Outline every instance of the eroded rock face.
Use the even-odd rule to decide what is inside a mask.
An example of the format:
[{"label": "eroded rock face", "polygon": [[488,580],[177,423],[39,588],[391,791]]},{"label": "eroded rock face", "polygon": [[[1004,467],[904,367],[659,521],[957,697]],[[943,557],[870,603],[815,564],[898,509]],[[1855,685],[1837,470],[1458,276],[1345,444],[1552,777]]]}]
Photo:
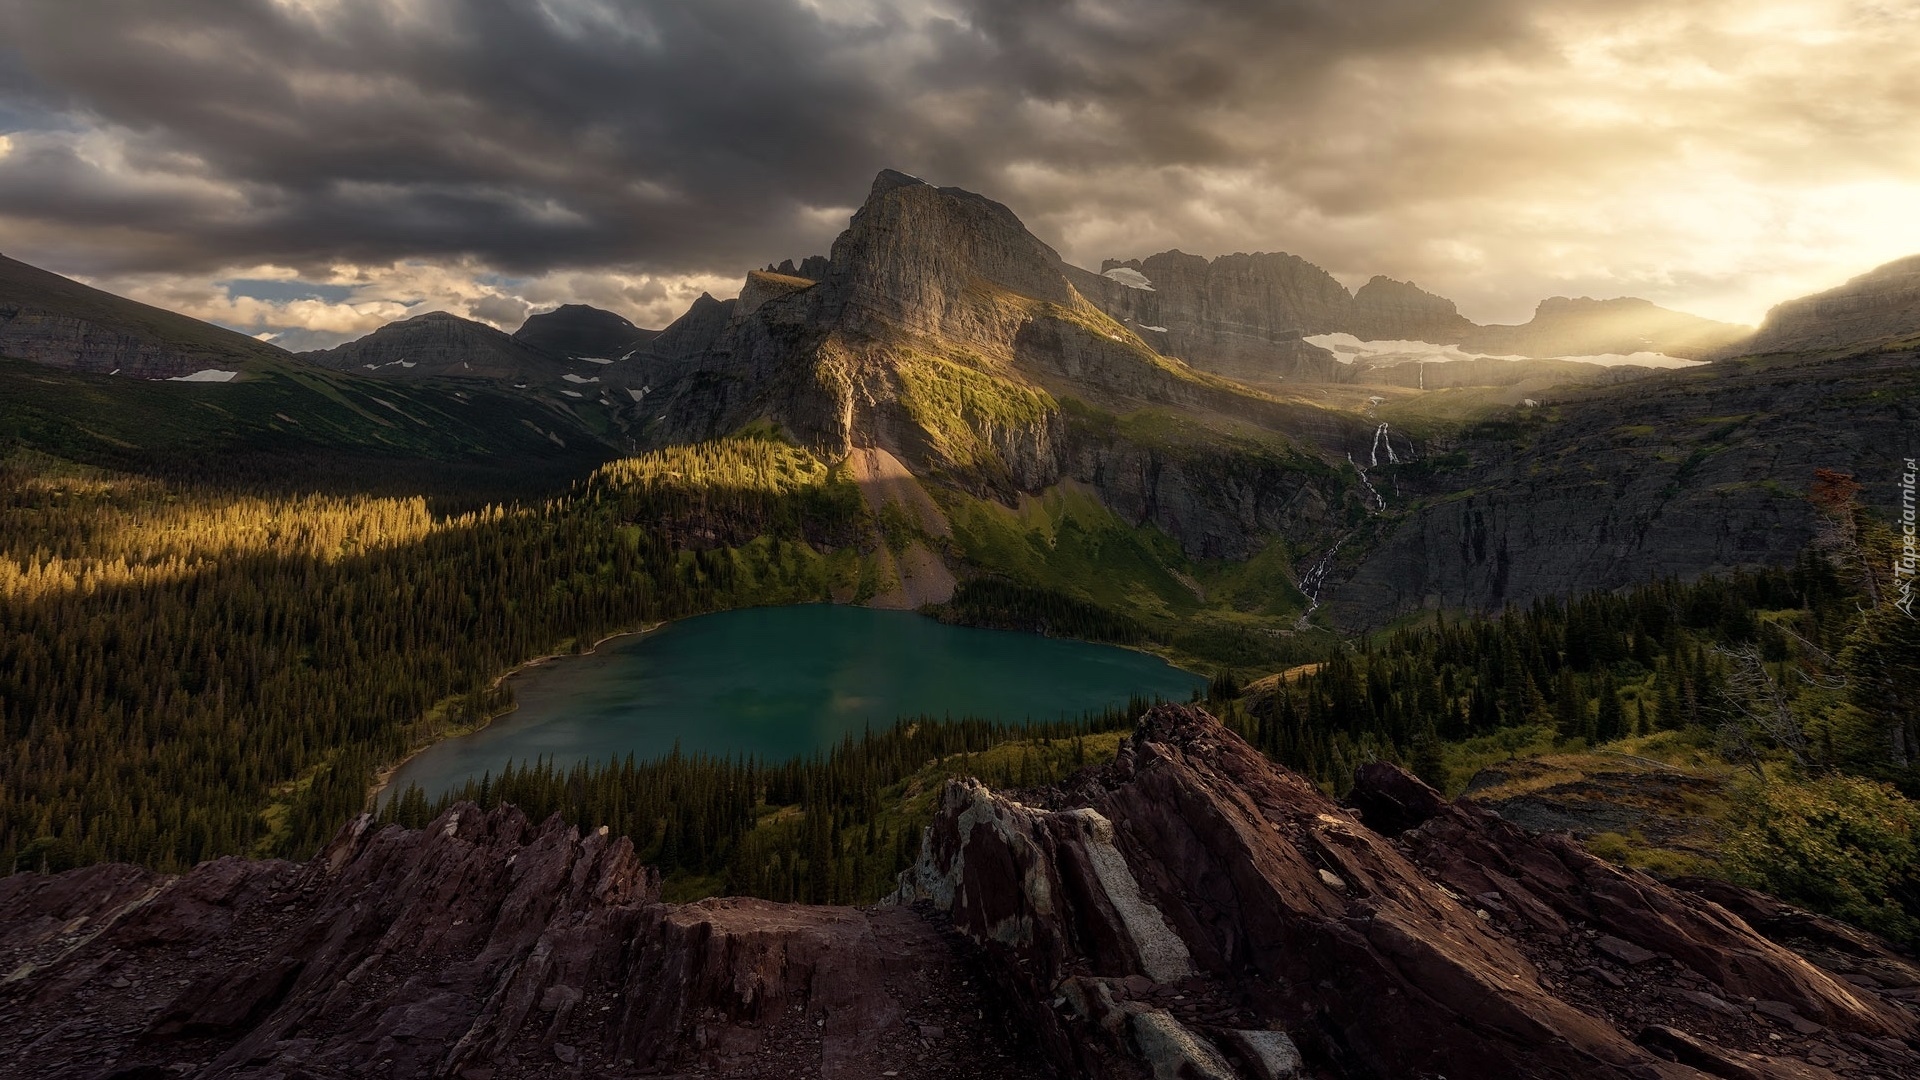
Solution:
[{"label": "eroded rock face", "polygon": [[555,820],[536,827],[510,807],[485,814],[468,804],[418,832],[357,822],[309,864],[222,859],[175,879],[117,866],[0,879],[0,1004],[0,1077],[464,1077],[624,1076],[701,1071],[723,1075],[850,1078],[953,1075],[1030,1076],[1037,1070],[954,941],[908,910],[781,906],[752,900],[717,900],[681,906],[658,904],[658,876],[638,863],[626,839],[581,835]]},{"label": "eroded rock face", "polygon": [[1226,255],[1211,260],[1172,249],[1141,260],[1106,260],[1100,274],[1076,270],[1072,280],[1085,295],[1166,355],[1179,357],[1201,369],[1258,384],[1284,380],[1326,382],[1351,380],[1352,371],[1327,352],[1301,340],[1305,335],[1346,330],[1352,321],[1353,298],[1337,280],[1310,262],[1283,252]]},{"label": "eroded rock face", "polygon": [[1803,495],[1818,467],[1857,473],[1866,485],[1862,497],[1881,512],[1898,516],[1894,468],[1912,449],[1920,408],[1920,374],[1913,351],[1824,359],[1816,356],[1661,373],[1619,390],[1559,388],[1540,408],[1516,410],[1506,431],[1417,449],[1425,463],[1370,469],[1371,483],[1411,509],[1388,515],[1371,547],[1333,575],[1324,595],[1330,616],[1343,627],[1378,626],[1409,611],[1443,608],[1495,611],[1542,597],[1632,586],[1671,575],[1685,581],[1742,568],[1789,565],[1814,534],[1815,513]]},{"label": "eroded rock face", "polygon": [[1743,354],[1858,347],[1920,335],[1920,256],[1912,256],[1882,266],[1833,289],[1782,303],[1770,310],[1758,332],[1727,351]]},{"label": "eroded rock face", "polygon": [[[1150,712],[1114,764],[1023,803],[965,781],[948,787],[920,863],[902,883],[902,897],[930,902],[982,948],[1049,1052],[1071,1076],[1575,1077],[1826,1076],[1825,1070],[1784,1055],[1759,1007],[1699,1023],[1641,987],[1650,982],[1743,1003],[1759,992],[1825,1034],[1785,1045],[1819,1056],[1867,1062],[1889,1077],[1905,1066],[1916,1019],[1897,1002],[1865,994],[1761,936],[1723,908],[1597,861],[1566,839],[1534,838],[1473,807],[1454,807],[1402,771],[1380,765],[1361,778],[1358,814],[1336,805],[1303,779],[1270,763],[1200,710],[1166,705]],[[1606,973],[1589,980],[1572,963]]]},{"label": "eroded rock face", "polygon": [[1443,344],[1460,342],[1476,326],[1459,313],[1454,302],[1421,289],[1409,282],[1400,282],[1379,274],[1354,293],[1350,322],[1342,329],[1363,340],[1410,340]]}]

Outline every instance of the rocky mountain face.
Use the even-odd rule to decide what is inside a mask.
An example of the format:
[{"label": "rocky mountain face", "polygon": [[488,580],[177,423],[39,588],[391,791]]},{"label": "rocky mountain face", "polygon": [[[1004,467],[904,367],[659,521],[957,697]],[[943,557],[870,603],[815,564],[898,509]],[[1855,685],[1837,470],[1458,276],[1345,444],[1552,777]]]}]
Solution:
[{"label": "rocky mountain face", "polygon": [[1076,271],[1072,281],[1091,299],[1166,355],[1180,357],[1206,370],[1254,383],[1276,380],[1340,381],[1344,373],[1330,355],[1299,340],[1306,335],[1344,330],[1351,322],[1352,298],[1343,285],[1317,266],[1287,253],[1233,254],[1211,260],[1174,250],[1137,260],[1103,262],[1100,274]]},{"label": "rocky mountain face", "polygon": [[1887,264],[1825,292],[1788,301],[1771,309],[1756,334],[1725,351],[1742,354],[1853,348],[1920,336],[1920,256],[1913,256]]},{"label": "rocky mountain face", "polygon": [[1326,591],[1328,612],[1342,626],[1380,625],[1410,611],[1446,608],[1484,611],[1587,590],[1622,587],[1672,575],[1685,579],[1759,565],[1789,565],[1814,534],[1815,515],[1803,495],[1817,467],[1859,475],[1866,502],[1897,518],[1897,464],[1916,450],[1912,434],[1920,425],[1920,353],[1888,349],[1837,360],[1803,356],[1669,372],[1619,387],[1560,390],[1538,408],[1521,408],[1509,419],[1422,444],[1411,460],[1370,469],[1370,481],[1395,503],[1360,529]]},{"label": "rocky mountain face", "polygon": [[617,313],[579,304],[567,304],[550,311],[530,316],[512,336],[514,340],[557,358],[601,359],[618,361],[627,357],[657,336],[659,331],[639,328]]},{"label": "rocky mountain face", "polygon": [[1541,301],[1529,323],[1511,326],[1495,325],[1473,327],[1458,340],[1465,348],[1491,355],[1516,355],[1542,358],[1654,352],[1690,359],[1708,359],[1747,335],[1747,328],[1669,310],[1638,298],[1600,299],[1555,297]]},{"label": "rocky mountain face", "polygon": [[1378,382],[1381,373],[1340,363],[1332,353],[1300,339],[1326,333],[1346,333],[1367,341],[1416,341],[1459,345],[1475,353],[1540,358],[1657,352],[1685,358],[1705,358],[1744,336],[1746,329],[1664,309],[1640,299],[1593,300],[1558,297],[1542,301],[1532,321],[1521,326],[1479,326],[1459,314],[1453,302],[1409,284],[1378,275],[1351,295],[1335,278],[1310,262],[1285,253],[1234,254],[1209,260],[1172,250],[1143,260],[1106,260],[1100,274],[1070,268],[1075,287],[1156,348],[1203,369],[1259,385],[1277,381]]},{"label": "rocky mountain face", "polygon": [[178,314],[134,302],[17,261],[0,256],[0,355],[78,371],[142,378],[171,378],[209,369],[236,370],[261,361],[286,361],[292,356],[278,347]]},{"label": "rocky mountain face", "polygon": [[[1359,419],[1213,377],[1166,357],[1087,300],[1074,285],[1076,273],[999,203],[960,189],[938,188],[901,173],[884,172],[827,257],[750,273],[737,301],[702,300],[636,357],[651,391],[634,409],[649,441],[667,443],[712,437],[767,420],[831,458],[860,446],[884,449],[924,479],[1006,499],[1066,480],[1082,480],[1196,550],[1245,553],[1260,543],[1259,510],[1227,515],[1191,512],[1220,491],[1214,480],[1163,467],[1168,460],[1103,426],[1072,423],[1062,402],[1068,398],[1109,414],[1154,408],[1251,425],[1298,441],[1313,454],[1328,454],[1366,435]],[[1292,503],[1306,514],[1340,502],[1339,484],[1322,465],[1310,480],[1325,489],[1302,501],[1299,474],[1238,500],[1243,507]]]},{"label": "rocky mountain face", "polygon": [[1477,327],[1459,313],[1454,302],[1421,289],[1412,283],[1376,276],[1354,293],[1350,317],[1343,330],[1363,340],[1410,340],[1444,344],[1461,342]]},{"label": "rocky mountain face", "polygon": [[1920,969],[1869,937],[1723,884],[1690,892],[1599,861],[1563,836],[1532,836],[1469,804],[1451,804],[1392,766],[1367,766],[1349,807],[1338,806],[1195,709],[1166,705],[1149,714],[1115,760],[1054,790],[1007,795],[964,781],[947,788],[919,861],[893,902],[862,910],[723,899],[668,905],[626,840],[462,805],[418,832],[357,821],[308,864],[219,859],[176,879],[117,865],[0,879],[1,1075],[47,1078],[489,1077],[704,1075],[768,1077],[1429,1078],[1449,1076],[1829,1079],[1914,1074]]},{"label": "rocky mountain face", "polygon": [[304,360],[336,370],[371,373],[394,378],[467,378],[503,381],[550,380],[570,369],[554,356],[482,323],[436,310],[387,325],[366,336],[331,349],[300,354]]}]

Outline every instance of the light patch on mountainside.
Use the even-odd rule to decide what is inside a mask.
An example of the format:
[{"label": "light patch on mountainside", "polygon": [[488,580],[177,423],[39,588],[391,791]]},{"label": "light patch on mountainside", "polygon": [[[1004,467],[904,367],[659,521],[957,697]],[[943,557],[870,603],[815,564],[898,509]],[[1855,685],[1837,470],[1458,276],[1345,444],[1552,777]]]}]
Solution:
[{"label": "light patch on mountainside", "polygon": [[868,602],[872,607],[909,610],[951,599],[958,582],[941,557],[928,544],[929,539],[952,537],[949,520],[905,465],[889,451],[878,447],[855,447],[849,455],[846,463],[875,521],[879,523],[884,543],[876,553],[883,575],[891,582]]},{"label": "light patch on mountainside", "polygon": [[222,383],[231,381],[240,374],[236,371],[213,369],[203,369],[187,375],[169,377],[168,381],[210,383]]},{"label": "light patch on mountainside", "polygon": [[[1483,360],[1523,361],[1530,358],[1516,355],[1493,355],[1470,352],[1456,345],[1439,345],[1420,341],[1390,340],[1364,341],[1349,333],[1332,333],[1309,336],[1302,340],[1331,352],[1339,362],[1351,364],[1364,360],[1377,365],[1387,365],[1412,362],[1448,362]],[[1655,352],[1637,352],[1630,354],[1569,355],[1548,358],[1610,367],[1630,365],[1653,368],[1682,368],[1700,366],[1706,362],[1683,359]]]}]

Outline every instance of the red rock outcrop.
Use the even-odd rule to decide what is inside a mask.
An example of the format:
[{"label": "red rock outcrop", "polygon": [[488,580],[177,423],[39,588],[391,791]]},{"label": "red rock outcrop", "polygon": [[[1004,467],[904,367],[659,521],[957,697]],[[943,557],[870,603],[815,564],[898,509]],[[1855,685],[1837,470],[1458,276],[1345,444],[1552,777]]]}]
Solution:
[{"label": "red rock outcrop", "polygon": [[1533,836],[1468,803],[1453,804],[1391,765],[1363,768],[1349,809],[1263,757],[1201,710],[1166,705],[1148,714],[1112,764],[1017,800],[967,781],[951,784],[896,902],[862,910],[723,899],[671,906],[626,840],[463,805],[421,831],[356,822],[308,864],[223,858],[175,878],[117,865],[0,880],[0,1078],[210,1078],[455,1077],[471,1080],[558,1076],[1277,1078],[1885,1078],[1914,1076],[1920,968],[1876,938],[1711,881],[1669,885],[1602,863],[1562,836]]},{"label": "red rock outcrop", "polygon": [[[1086,773],[1063,790],[1017,802],[967,782],[951,786],[905,895],[930,901],[984,949],[1052,1056],[1077,1076],[1592,1077],[1825,1076],[1812,1057],[1889,1078],[1911,1067],[1915,1017],[1901,1005],[1836,978],[1763,937],[1722,907],[1597,860],[1563,837],[1533,837],[1474,807],[1451,805],[1401,770],[1374,765],[1359,778],[1357,815],[1267,759],[1199,710],[1168,706],[1151,711],[1113,765]],[[1694,998],[1720,1002],[1729,1014],[1686,1012]]]},{"label": "red rock outcrop", "polygon": [[511,807],[485,814],[468,804],[419,831],[354,824],[309,864],[223,858],[174,879],[118,865],[0,880],[0,1077],[459,1077],[465,1080],[703,1072],[732,1076],[909,1077],[1018,1077],[1044,1074],[1000,1020],[997,1002],[950,934],[903,908],[806,907],[727,899],[678,906],[659,904],[658,881],[623,838],[579,834],[556,820],[535,827]]}]

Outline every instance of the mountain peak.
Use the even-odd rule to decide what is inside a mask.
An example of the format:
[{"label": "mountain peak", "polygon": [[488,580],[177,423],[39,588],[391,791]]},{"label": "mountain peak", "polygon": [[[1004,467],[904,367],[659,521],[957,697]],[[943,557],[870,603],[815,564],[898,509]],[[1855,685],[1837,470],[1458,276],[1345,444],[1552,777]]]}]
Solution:
[{"label": "mountain peak", "polygon": [[869,200],[897,188],[915,186],[932,186],[920,178],[891,168],[883,169],[877,174],[870,190]]},{"label": "mountain peak", "polygon": [[831,248],[830,266],[844,305],[917,332],[937,334],[974,302],[973,287],[983,282],[1034,299],[1066,304],[1075,298],[1056,251],[1032,235],[1006,205],[958,188],[940,188],[890,169],[877,177],[869,197]]},{"label": "mountain peak", "polygon": [[626,318],[614,312],[583,304],[566,304],[552,310],[530,316],[512,336],[516,340],[561,359],[577,357],[586,358],[621,359],[654,338],[658,332],[639,328]]}]

